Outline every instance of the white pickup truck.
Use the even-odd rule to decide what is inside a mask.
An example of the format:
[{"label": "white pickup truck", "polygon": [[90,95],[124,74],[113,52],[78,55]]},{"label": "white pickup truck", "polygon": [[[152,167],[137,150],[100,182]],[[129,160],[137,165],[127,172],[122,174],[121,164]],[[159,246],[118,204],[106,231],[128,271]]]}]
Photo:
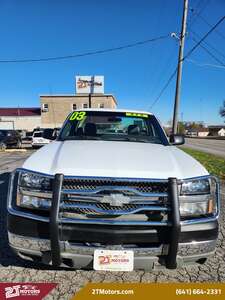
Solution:
[{"label": "white pickup truck", "polygon": [[130,271],[134,269],[150,270],[164,267],[172,269],[188,263],[204,263],[208,257],[214,253],[218,234],[219,196],[219,187],[218,180],[209,174],[201,164],[174,145],[184,144],[184,138],[179,135],[171,135],[168,139],[155,116],[147,112],[138,111],[94,109],[71,112],[66,120],[56,140],[31,155],[25,162],[22,168],[17,169],[12,173],[8,196],[8,235],[10,247],[22,258],[56,266],[115,271]]}]

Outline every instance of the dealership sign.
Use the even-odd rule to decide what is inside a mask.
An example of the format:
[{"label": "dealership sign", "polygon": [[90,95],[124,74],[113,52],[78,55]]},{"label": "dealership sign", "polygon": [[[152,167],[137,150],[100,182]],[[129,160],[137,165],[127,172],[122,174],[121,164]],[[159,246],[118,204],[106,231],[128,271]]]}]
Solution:
[{"label": "dealership sign", "polygon": [[77,94],[82,93],[86,93],[90,94],[99,93],[103,94],[104,92],[104,76],[76,76],[76,92]]},{"label": "dealership sign", "polygon": [[32,299],[37,300],[41,300],[51,292],[57,285],[56,283],[36,283],[30,282],[32,283],[21,282],[17,283],[13,282],[6,282],[4,283],[0,283],[0,299],[3,300],[11,299],[20,300],[30,300]]}]

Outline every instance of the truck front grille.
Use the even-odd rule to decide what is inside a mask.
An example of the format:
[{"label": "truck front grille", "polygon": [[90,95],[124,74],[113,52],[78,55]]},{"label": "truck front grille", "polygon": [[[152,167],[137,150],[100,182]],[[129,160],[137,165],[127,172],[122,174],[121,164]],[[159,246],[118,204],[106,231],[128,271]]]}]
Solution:
[{"label": "truck front grille", "polygon": [[123,193],[127,193],[132,190],[141,193],[168,193],[168,184],[167,180],[158,182],[157,181],[139,180],[126,180],[113,178],[105,179],[90,179],[70,178],[68,179],[64,179],[62,188],[65,190],[68,190],[84,192],[84,191],[89,192],[98,192],[116,189],[125,191]]},{"label": "truck front grille", "polygon": [[170,210],[170,206],[168,202],[168,180],[150,180],[145,179],[141,180],[137,179],[97,178],[77,178],[64,178],[62,186],[62,194],[60,210],[63,220],[69,220],[76,222],[77,219],[84,219],[93,222],[97,221],[122,220],[125,224],[130,221],[142,221],[146,222],[151,221],[157,221],[157,224],[168,225],[168,214]]},{"label": "truck front grille", "polygon": [[148,204],[124,204],[120,206],[113,206],[107,203],[95,203],[83,202],[75,201],[77,202],[65,200],[63,203],[62,207],[64,211],[70,211],[83,214],[97,214],[108,215],[112,214],[113,215],[118,215],[134,213],[146,211],[168,211],[169,209],[170,208],[153,205],[150,208]]}]

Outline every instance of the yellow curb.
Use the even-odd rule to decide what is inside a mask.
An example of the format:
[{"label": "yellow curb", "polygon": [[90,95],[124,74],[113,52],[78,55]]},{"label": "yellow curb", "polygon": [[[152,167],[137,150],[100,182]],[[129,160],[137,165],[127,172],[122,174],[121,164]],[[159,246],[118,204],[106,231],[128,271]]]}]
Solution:
[{"label": "yellow curb", "polygon": [[28,150],[26,149],[6,149],[6,150],[2,152],[25,152]]}]

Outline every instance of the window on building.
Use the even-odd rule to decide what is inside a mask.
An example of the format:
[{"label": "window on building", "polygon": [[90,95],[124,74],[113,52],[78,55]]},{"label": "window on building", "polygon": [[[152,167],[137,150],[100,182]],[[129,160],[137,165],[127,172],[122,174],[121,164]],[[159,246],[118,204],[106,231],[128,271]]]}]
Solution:
[{"label": "window on building", "polygon": [[49,110],[49,107],[47,103],[44,103],[42,109],[42,110],[46,112],[47,111]]},{"label": "window on building", "polygon": [[72,107],[73,110],[76,110],[77,109],[77,105],[75,104],[73,104]]},{"label": "window on building", "polygon": [[88,108],[88,104],[87,103],[83,103],[83,108]]},{"label": "window on building", "polygon": [[99,108],[104,108],[104,104],[102,103],[100,103],[99,106]]}]

